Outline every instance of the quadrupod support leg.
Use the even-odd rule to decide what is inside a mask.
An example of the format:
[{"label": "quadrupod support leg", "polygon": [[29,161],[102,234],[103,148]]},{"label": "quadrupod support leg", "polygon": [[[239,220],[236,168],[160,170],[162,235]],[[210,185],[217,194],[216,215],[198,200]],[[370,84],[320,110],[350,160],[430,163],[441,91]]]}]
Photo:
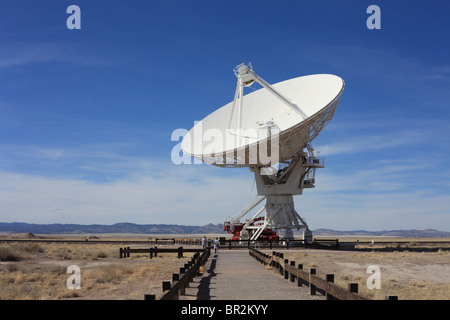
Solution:
[{"label": "quadrupod support leg", "polygon": [[307,224],[303,218],[296,212],[292,195],[276,195],[272,196],[268,195],[266,202],[266,216],[267,224],[276,229],[284,229],[284,238],[288,240],[294,240],[293,230],[305,229],[303,234],[304,240],[308,243],[312,243],[312,233],[309,229]]}]

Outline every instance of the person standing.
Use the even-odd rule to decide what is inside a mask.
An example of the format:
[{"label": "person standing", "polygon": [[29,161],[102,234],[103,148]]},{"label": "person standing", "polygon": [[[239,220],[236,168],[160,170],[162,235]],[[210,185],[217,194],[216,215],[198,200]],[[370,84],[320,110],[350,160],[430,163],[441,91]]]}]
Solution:
[{"label": "person standing", "polygon": [[207,240],[205,235],[201,240],[202,246],[205,251],[207,247]]},{"label": "person standing", "polygon": [[214,241],[214,254],[217,254],[219,247],[219,241],[217,237]]}]

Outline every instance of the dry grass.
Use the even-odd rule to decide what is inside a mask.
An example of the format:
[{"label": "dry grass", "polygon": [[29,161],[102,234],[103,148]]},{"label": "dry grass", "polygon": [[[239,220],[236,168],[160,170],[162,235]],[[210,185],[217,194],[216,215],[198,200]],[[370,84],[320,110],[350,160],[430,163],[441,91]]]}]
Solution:
[{"label": "dry grass", "polygon": [[[157,258],[151,259],[145,254],[140,255],[136,254],[127,259],[119,259],[119,246],[110,244],[87,244],[41,243],[9,243],[0,245],[0,299],[6,300],[75,299],[142,299],[145,293],[158,293],[161,289],[161,281],[172,279],[172,273],[178,273],[179,269],[190,257],[178,259],[176,253],[159,254]],[[67,267],[71,265],[79,265],[81,272],[81,290],[71,290],[67,288],[67,279],[71,276],[67,272]]]},{"label": "dry grass", "polygon": [[0,261],[18,261],[20,258],[20,256],[13,252],[10,248],[4,247],[0,247]]},{"label": "dry grass", "polygon": [[[13,243],[0,243],[0,299],[142,299],[145,293],[157,293],[161,291],[161,281],[169,280],[190,257],[179,260],[176,254],[161,254],[156,258],[150,260],[147,254],[135,254],[127,259],[119,259],[119,245],[92,243]],[[335,273],[335,282],[345,288],[350,281],[359,283],[360,293],[375,299],[384,299],[384,295],[396,295],[401,299],[450,299],[450,251],[430,252],[354,252],[315,250],[291,250],[284,250],[286,258],[303,264],[305,269],[313,267],[317,269],[317,275],[324,277],[328,273]],[[381,269],[381,290],[369,290],[365,284],[369,276],[366,272],[368,265],[378,265]],[[68,290],[66,283],[68,278],[67,269],[71,265],[78,265],[81,270],[81,290]],[[416,246],[413,241],[410,246]]]},{"label": "dry grass", "polygon": [[[326,274],[335,274],[335,283],[345,288],[351,283],[358,283],[359,293],[373,299],[384,299],[386,295],[394,295],[403,300],[435,300],[450,299],[450,251],[428,252],[352,252],[311,250],[307,251],[285,251],[285,258],[296,261],[296,263],[303,263],[305,270],[309,267],[315,267],[318,275],[324,278]],[[380,267],[381,275],[381,289],[368,289],[367,280],[371,274],[366,273],[368,265],[376,265]]]}]

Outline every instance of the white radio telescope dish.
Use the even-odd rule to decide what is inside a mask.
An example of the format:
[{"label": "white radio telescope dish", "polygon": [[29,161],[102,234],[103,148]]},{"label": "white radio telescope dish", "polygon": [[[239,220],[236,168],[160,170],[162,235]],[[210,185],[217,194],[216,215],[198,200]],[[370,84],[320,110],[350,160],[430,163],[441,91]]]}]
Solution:
[{"label": "white radio telescope dish", "polygon": [[[338,76],[327,74],[317,74],[294,78],[271,85],[256,74],[251,65],[240,64],[234,70],[238,81],[233,101],[225,105],[195,124],[182,141],[181,148],[185,154],[200,159],[206,163],[222,167],[248,167],[254,172],[259,195],[268,198],[265,208],[267,212],[264,227],[272,227],[276,229],[286,229],[286,238],[293,238],[292,228],[305,228],[309,237],[310,232],[305,221],[294,211],[292,195],[301,194],[303,189],[314,187],[314,170],[323,166],[323,162],[315,157],[310,143],[320,132],[332,118],[344,88],[344,81]],[[244,96],[244,89],[255,83],[259,83],[263,87]],[[259,230],[252,231],[255,238]]]}]

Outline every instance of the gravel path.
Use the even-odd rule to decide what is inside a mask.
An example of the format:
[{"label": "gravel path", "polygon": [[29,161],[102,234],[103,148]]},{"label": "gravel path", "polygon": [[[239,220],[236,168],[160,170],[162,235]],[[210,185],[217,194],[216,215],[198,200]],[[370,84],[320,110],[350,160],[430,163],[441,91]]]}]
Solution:
[{"label": "gravel path", "polygon": [[186,288],[186,295],[180,296],[180,300],[323,300],[324,296],[319,294],[315,296],[311,296],[307,287],[297,287],[296,281],[293,283],[285,279],[277,273],[269,269],[264,265],[259,263],[253,258],[249,254],[248,250],[221,250],[216,256],[212,253],[205,266],[205,271],[199,276],[195,277],[189,288]]}]

